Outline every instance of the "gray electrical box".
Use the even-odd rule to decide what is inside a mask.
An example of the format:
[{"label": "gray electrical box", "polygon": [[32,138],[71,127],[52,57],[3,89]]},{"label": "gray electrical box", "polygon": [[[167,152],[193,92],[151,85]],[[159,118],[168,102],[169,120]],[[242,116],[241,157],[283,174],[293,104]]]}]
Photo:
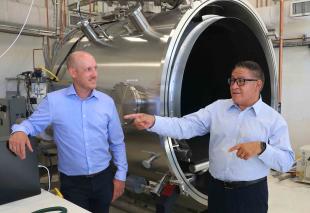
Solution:
[{"label": "gray electrical box", "polygon": [[25,119],[27,115],[26,112],[26,99],[23,97],[16,97],[12,98],[4,98],[0,99],[0,137],[6,136],[10,135],[11,130],[11,126],[19,119]]},{"label": "gray electrical box", "polygon": [[0,137],[4,137],[9,135],[10,131],[10,125],[8,109],[8,104],[7,99],[0,99]]}]

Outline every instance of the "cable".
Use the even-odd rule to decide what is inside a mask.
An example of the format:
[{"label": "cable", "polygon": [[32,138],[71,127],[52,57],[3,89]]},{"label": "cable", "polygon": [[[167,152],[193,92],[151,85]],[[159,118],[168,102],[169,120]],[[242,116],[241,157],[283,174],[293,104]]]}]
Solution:
[{"label": "cable", "polygon": [[55,79],[58,83],[59,79],[54,73],[51,73],[53,72],[47,69],[42,66],[38,67],[43,70],[41,71],[43,71],[49,74],[54,78],[55,78]]},{"label": "cable", "polygon": [[43,168],[47,170],[48,176],[48,191],[50,191],[51,183],[50,174],[49,169],[45,166],[39,164],[38,166],[39,168]]},{"label": "cable", "polygon": [[35,0],[32,0],[28,13],[26,17],[26,19],[19,33],[15,39],[12,43],[7,49],[8,50],[6,50],[0,55],[0,59],[8,52],[18,39],[20,36],[27,22],[32,8],[34,1]]},{"label": "cable", "polygon": [[80,41],[85,35],[82,35],[72,46],[66,55],[63,60],[60,64],[57,70],[55,75],[58,76],[59,73],[63,65],[67,59],[68,57],[73,51],[77,45]]},{"label": "cable", "polygon": [[36,211],[32,212],[33,213],[42,213],[51,212],[60,211],[60,213],[65,213],[69,212],[67,210],[67,208],[60,206],[56,206],[54,207],[50,207],[42,209],[40,209]]},{"label": "cable", "polygon": [[[30,97],[31,99],[30,95],[31,85],[31,79],[30,74],[31,76],[32,71],[26,71],[22,72],[23,73],[17,75],[17,78],[24,79],[24,85],[27,97],[26,98],[26,117],[30,116],[30,115],[33,111],[34,110],[30,102]],[[22,77],[24,78],[21,78]]]},{"label": "cable", "polygon": [[57,196],[61,198],[64,198],[62,194],[58,189],[58,188],[55,187],[54,189]]}]

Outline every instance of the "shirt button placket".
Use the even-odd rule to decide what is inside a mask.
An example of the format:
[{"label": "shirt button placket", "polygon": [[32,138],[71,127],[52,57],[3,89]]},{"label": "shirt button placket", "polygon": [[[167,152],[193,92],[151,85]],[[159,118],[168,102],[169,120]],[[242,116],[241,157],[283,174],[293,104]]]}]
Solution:
[{"label": "shirt button placket", "polygon": [[[87,140],[88,141],[87,128],[87,122],[86,118],[87,120],[86,111],[86,102],[85,99],[82,103],[82,117],[83,127],[84,139],[85,149],[85,153],[88,165],[89,169],[90,168],[90,164],[88,154],[88,144]],[[90,172],[89,170],[88,172]]]},{"label": "shirt button placket", "polygon": [[[240,143],[240,129],[242,117],[242,111],[237,114],[239,115],[236,115],[236,123],[233,135],[233,141],[235,141],[235,143],[230,145],[232,146],[236,145]],[[227,166],[224,173],[225,173],[225,177],[229,177],[231,176],[230,171],[231,173],[230,166],[231,168],[231,163],[233,163],[233,161],[232,159],[234,158],[235,152],[232,152],[230,158],[228,158],[227,165]],[[229,160],[230,159],[232,160]]]}]

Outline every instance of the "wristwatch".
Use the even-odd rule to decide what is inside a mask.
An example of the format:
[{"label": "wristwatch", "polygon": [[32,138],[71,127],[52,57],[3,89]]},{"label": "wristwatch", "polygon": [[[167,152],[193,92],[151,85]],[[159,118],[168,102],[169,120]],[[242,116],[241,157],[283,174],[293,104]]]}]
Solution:
[{"label": "wristwatch", "polygon": [[257,155],[260,155],[265,151],[266,147],[266,143],[264,142],[260,142],[260,144],[261,152]]}]

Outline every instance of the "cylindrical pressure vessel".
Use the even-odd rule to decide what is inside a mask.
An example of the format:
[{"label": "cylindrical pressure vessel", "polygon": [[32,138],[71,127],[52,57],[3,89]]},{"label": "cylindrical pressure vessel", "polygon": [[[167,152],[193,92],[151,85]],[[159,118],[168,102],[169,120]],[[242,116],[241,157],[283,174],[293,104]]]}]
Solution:
[{"label": "cylindrical pressure vessel", "polygon": [[[74,50],[85,50],[94,55],[97,61],[99,75],[98,84],[98,89],[107,93],[115,100],[125,133],[129,167],[129,173],[147,180],[158,181],[168,174],[172,173],[178,183],[185,192],[197,201],[203,204],[207,204],[207,195],[203,192],[206,184],[203,180],[205,172],[208,168],[208,147],[209,135],[194,138],[187,140],[176,140],[164,137],[145,131],[136,131],[121,118],[126,114],[141,112],[166,116],[182,116],[198,110],[218,99],[230,98],[229,87],[227,80],[235,64],[242,60],[252,60],[258,62],[265,72],[266,80],[262,95],[263,100],[274,108],[277,102],[277,79],[275,57],[271,42],[267,35],[267,30],[260,18],[249,4],[240,0],[209,0],[193,3],[192,7],[186,10],[176,9],[169,12],[150,15],[145,17],[138,8],[132,11],[128,18],[108,23],[101,24],[99,31],[95,27],[93,33],[86,22],[79,31],[75,29],[62,47],[55,52],[53,60],[53,70],[58,70],[58,76],[63,80],[71,80],[62,65],[69,53]],[[98,32],[103,36],[97,38]]]}]

